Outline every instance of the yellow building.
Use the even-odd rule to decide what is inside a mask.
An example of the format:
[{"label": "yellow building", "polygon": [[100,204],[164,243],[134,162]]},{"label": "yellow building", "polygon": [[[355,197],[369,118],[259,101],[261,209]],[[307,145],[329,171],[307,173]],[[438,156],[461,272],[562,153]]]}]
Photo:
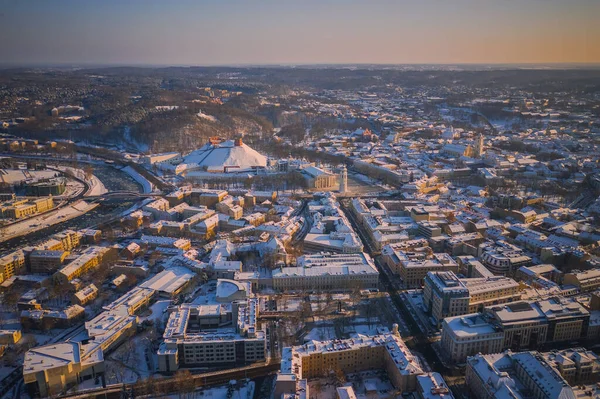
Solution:
[{"label": "yellow building", "polygon": [[78,258],[71,262],[54,274],[54,278],[57,283],[66,283],[78,277],[103,263],[108,252],[111,251],[111,248],[93,246],[84,251]]},{"label": "yellow building", "polygon": [[0,330],[0,345],[13,345],[17,343],[21,338],[22,334],[21,330]]},{"label": "yellow building", "polygon": [[54,206],[52,197],[42,197],[44,198],[30,199],[32,200],[24,199],[17,200],[4,204],[1,209],[3,218],[19,219],[22,218],[46,211]]},{"label": "yellow building", "polygon": [[0,260],[0,283],[13,276],[18,271],[25,266],[25,255],[22,250],[18,250],[14,252],[4,256]]}]

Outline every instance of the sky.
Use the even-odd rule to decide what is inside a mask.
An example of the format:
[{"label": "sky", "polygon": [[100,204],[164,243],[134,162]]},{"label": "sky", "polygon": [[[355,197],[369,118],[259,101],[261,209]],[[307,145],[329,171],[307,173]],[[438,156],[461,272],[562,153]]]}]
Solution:
[{"label": "sky", "polygon": [[0,63],[22,65],[43,64],[197,65],[284,64],[432,64],[581,63],[600,63],[600,0],[296,0],[160,0],[0,0]]}]

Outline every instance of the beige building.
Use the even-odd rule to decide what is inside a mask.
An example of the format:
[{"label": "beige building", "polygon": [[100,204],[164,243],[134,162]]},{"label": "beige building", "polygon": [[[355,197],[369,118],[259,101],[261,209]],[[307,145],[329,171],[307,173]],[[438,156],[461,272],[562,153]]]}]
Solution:
[{"label": "beige building", "polygon": [[600,287],[600,269],[593,269],[579,272],[565,273],[563,281],[564,285],[572,285],[577,287],[583,292],[588,292],[596,290]]},{"label": "beige building", "polygon": [[480,353],[494,353],[499,352],[503,349],[504,339],[504,335],[503,331],[490,323],[480,313],[457,316],[444,319],[442,326],[441,348],[446,354],[452,362],[463,363],[467,357]]},{"label": "beige building", "polygon": [[563,399],[579,397],[560,374],[558,370],[546,362],[541,354],[537,352],[522,352],[516,353],[508,351],[503,353],[487,354],[478,354],[468,359],[466,370],[466,383],[471,397],[483,399],[494,399],[503,397],[541,399]]},{"label": "beige building", "polygon": [[331,190],[338,187],[338,176],[332,173],[326,171],[320,168],[313,166],[309,166],[302,169],[301,172],[305,177],[308,183],[309,188],[321,190]]},{"label": "beige building", "polygon": [[23,376],[25,385],[31,396],[47,397],[61,392],[65,389],[85,380],[95,378],[104,373],[104,360],[101,353],[86,354],[82,349],[82,344],[75,342],[65,342],[37,347],[28,351],[25,356],[23,367]]},{"label": "beige building", "polygon": [[547,352],[542,354],[546,362],[558,370],[562,377],[571,385],[593,383],[598,381],[600,377],[600,356],[593,352],[584,348],[572,348],[558,351]]},{"label": "beige building", "polygon": [[458,264],[453,260],[451,256],[445,253],[432,253],[430,247],[425,247],[413,252],[396,251],[386,259],[387,263],[391,270],[401,278],[405,287],[410,288],[421,288],[424,284],[424,280],[428,272],[447,271],[458,272]]},{"label": "beige building", "polygon": [[493,276],[481,278],[471,278],[459,279],[454,272],[429,272],[425,278],[424,291],[424,304],[427,310],[436,321],[440,324],[443,318],[482,311],[484,307],[517,301],[521,299],[520,285],[511,278],[499,276]]},{"label": "beige building", "polygon": [[355,338],[343,340],[321,341],[311,341],[303,345],[285,348],[282,350],[281,368],[276,381],[275,396],[280,398],[282,394],[296,394],[296,380],[319,378],[341,369],[344,374],[370,370],[384,369],[395,388],[403,392],[414,391],[417,385],[416,375],[424,374],[419,364],[398,334],[396,329],[394,333],[386,332],[373,336],[360,335]]},{"label": "beige building", "polygon": [[521,299],[521,295],[520,291],[521,287],[516,281],[511,278],[498,276],[483,278],[471,278],[462,280],[465,284],[469,292],[469,306],[468,313],[473,313],[481,310],[485,307],[495,305],[513,302]]},{"label": "beige building", "polygon": [[466,314],[468,313],[470,297],[469,296],[469,291],[464,283],[452,272],[428,272],[424,280],[423,303],[427,312],[436,320],[439,325],[444,318]]}]

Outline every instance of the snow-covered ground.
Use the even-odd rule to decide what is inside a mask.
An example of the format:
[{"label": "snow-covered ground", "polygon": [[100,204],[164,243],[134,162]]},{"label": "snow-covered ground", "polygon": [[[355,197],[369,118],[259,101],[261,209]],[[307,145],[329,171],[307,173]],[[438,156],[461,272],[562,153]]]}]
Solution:
[{"label": "snow-covered ground", "polygon": [[108,192],[108,190],[100,180],[96,176],[92,175],[91,179],[87,181],[90,186],[90,190],[84,195],[86,196],[99,196]]},{"label": "snow-covered ground", "polygon": [[153,191],[153,187],[152,183],[132,168],[129,166],[127,166],[122,169],[121,170],[126,173],[130,176],[138,183],[141,185],[145,194],[150,193]]},{"label": "snow-covered ground", "polygon": [[0,229],[0,242],[29,233],[40,230],[55,224],[60,223],[85,214],[100,205],[96,203],[91,203],[81,200],[72,204],[50,212],[10,225]]},{"label": "snow-covered ground", "polygon": [[89,191],[84,196],[98,196],[104,194],[108,192],[101,180],[94,175],[92,175],[90,179],[86,179],[86,173],[81,169],[68,166],[63,166],[59,165],[54,168],[68,172],[74,175],[78,178],[87,182],[90,187]]},{"label": "snow-covered ground", "polygon": [[356,325],[351,325],[345,328],[344,332],[353,336],[357,334],[368,335],[373,335],[377,334],[377,329],[384,326],[375,323],[370,325],[366,325],[362,324]]},{"label": "snow-covered ground", "polygon": [[316,327],[311,330],[304,338],[305,341],[309,341],[313,340],[320,341],[333,339],[337,338],[334,327]]},{"label": "snow-covered ground", "polygon": [[[354,374],[348,374],[346,377],[347,382],[343,386],[353,386],[357,399],[376,398],[395,398],[395,389],[383,371],[377,370],[370,370]],[[332,378],[322,378],[309,381],[309,390],[313,398],[333,398],[337,397],[336,391],[337,385]]]},{"label": "snow-covered ground", "polygon": [[205,114],[201,111],[196,115],[199,117],[208,120],[212,122],[216,122],[218,120],[213,116]]},{"label": "snow-covered ground", "polygon": [[147,320],[160,321],[166,318],[166,312],[167,308],[171,305],[172,301],[170,300],[159,300],[150,307],[148,315],[144,317],[140,317],[140,322]]}]

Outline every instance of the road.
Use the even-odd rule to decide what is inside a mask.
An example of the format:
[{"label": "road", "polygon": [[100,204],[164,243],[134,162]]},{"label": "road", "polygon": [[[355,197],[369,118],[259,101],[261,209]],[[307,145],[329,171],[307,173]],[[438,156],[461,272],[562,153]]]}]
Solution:
[{"label": "road", "polygon": [[302,216],[304,221],[300,230],[296,232],[292,241],[292,246],[294,247],[301,242],[302,242],[310,230],[312,226],[312,219],[310,216],[308,206],[308,202],[307,198],[302,200],[303,203],[301,207],[294,211],[295,215],[293,216]]},{"label": "road", "polygon": [[459,388],[462,386],[460,370],[450,369],[441,362],[432,346],[432,340],[422,331],[402,297],[403,291],[393,283],[389,269],[381,261],[379,257],[380,252],[373,248],[362,227],[355,218],[353,214],[349,209],[347,200],[342,200],[340,203],[341,208],[364,244],[365,252],[369,253],[374,259],[375,263],[380,274],[380,282],[385,290],[389,294],[396,311],[404,323],[408,328],[411,336],[402,336],[408,347],[430,366],[432,370],[440,373],[445,379],[449,378],[452,382],[451,390],[457,398],[463,398],[463,391]]}]

